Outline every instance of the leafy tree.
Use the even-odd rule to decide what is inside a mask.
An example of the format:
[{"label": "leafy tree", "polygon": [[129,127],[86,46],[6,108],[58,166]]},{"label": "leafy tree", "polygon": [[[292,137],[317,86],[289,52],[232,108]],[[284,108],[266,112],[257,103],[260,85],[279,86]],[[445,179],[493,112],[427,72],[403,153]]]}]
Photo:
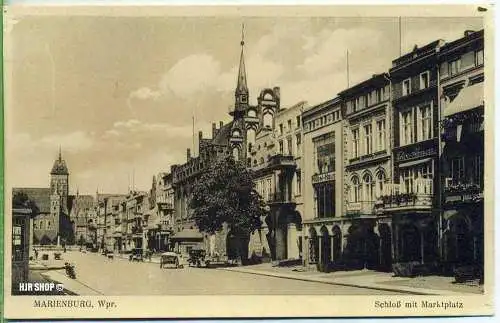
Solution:
[{"label": "leafy tree", "polygon": [[261,198],[254,188],[253,173],[240,162],[235,161],[231,155],[215,161],[204,171],[199,179],[193,186],[192,197],[190,204],[195,222],[200,231],[212,234],[221,231],[226,223],[231,237],[238,237],[244,243],[239,243],[239,254],[244,262],[248,251],[248,242],[250,234],[261,227],[261,217],[266,214],[265,205]]},{"label": "leafy tree", "polygon": [[29,198],[29,197],[25,192],[19,191],[20,192],[15,192],[12,198],[12,207],[15,208],[24,208],[31,209],[32,213],[32,216],[37,216],[40,212],[39,208],[35,202]]}]

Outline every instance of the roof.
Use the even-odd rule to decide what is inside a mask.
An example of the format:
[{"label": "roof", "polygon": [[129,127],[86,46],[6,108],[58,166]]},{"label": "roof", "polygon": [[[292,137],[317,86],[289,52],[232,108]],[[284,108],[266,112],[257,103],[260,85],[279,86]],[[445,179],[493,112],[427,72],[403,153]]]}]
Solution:
[{"label": "roof", "polygon": [[359,83],[344,90],[337,95],[344,97],[356,94],[357,93],[365,91],[366,89],[370,89],[374,87],[379,87],[384,86],[389,83],[389,75],[386,73],[382,73],[378,74],[375,74],[371,77],[362,81]]},{"label": "roof", "polygon": [[480,106],[484,106],[484,94],[483,83],[481,82],[464,88],[460,91],[456,98],[449,104],[445,107],[444,112],[444,118],[452,115],[470,110]]},{"label": "roof", "polygon": [[66,163],[62,158],[61,152],[59,152],[59,155],[57,159],[55,160],[50,174],[53,175],[69,175],[68,169]]},{"label": "roof", "polygon": [[336,97],[334,98],[326,101],[316,105],[310,107],[302,113],[303,119],[309,116],[326,108],[330,108],[335,105],[341,103],[342,101],[340,97]]},{"label": "roof", "polygon": [[216,135],[212,140],[212,144],[219,145],[227,145],[230,137],[231,133],[230,134],[232,128],[233,122],[231,122],[221,127],[223,128],[220,128]]},{"label": "roof", "polygon": [[39,209],[39,213],[46,213],[46,214],[50,213],[50,188],[13,188],[13,195],[19,192],[22,192],[26,194],[30,200],[31,200],[36,204]]}]

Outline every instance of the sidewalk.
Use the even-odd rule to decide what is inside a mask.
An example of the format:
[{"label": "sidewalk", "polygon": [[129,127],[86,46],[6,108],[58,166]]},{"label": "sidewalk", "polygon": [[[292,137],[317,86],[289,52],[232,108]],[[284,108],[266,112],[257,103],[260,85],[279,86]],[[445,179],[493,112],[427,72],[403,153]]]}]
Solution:
[{"label": "sidewalk", "polygon": [[400,292],[418,295],[448,295],[481,294],[483,290],[482,286],[468,284],[453,284],[454,278],[450,277],[432,276],[411,278],[399,277],[394,277],[392,273],[379,272],[369,270],[341,271],[330,273],[324,273],[313,270],[308,270],[302,266],[292,267],[273,267],[270,263],[256,265],[227,268],[221,268],[218,270],[224,270],[282,278],[324,283],[334,285],[338,285],[381,290],[386,291]]}]

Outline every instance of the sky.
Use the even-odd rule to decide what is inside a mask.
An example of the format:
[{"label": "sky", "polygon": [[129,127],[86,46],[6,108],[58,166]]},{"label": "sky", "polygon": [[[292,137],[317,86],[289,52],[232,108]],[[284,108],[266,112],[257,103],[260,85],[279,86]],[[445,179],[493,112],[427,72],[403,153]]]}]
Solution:
[{"label": "sky", "polygon": [[233,104],[240,53],[241,25],[245,23],[245,56],[251,103],[255,104],[260,90],[266,87],[280,86],[282,106],[287,107],[303,100],[312,105],[328,100],[347,87],[346,55],[349,51],[349,78],[351,86],[377,73],[387,71],[393,59],[411,50],[415,44],[423,45],[439,38],[449,41],[460,38],[466,29],[479,30],[483,27],[481,18],[402,18],[400,38],[398,18],[384,17],[371,18],[311,17],[196,17],[96,16],[66,15],[52,16],[7,14],[4,30],[7,38],[6,68],[11,72],[6,81],[6,157],[8,182],[15,187],[48,187],[49,173],[60,146],[70,172],[70,191],[91,194],[96,192],[125,193],[132,185],[139,190],[149,190],[154,174],[169,171],[171,165],[186,162],[186,149],[193,146],[193,115],[195,122],[195,138],[202,129],[205,138],[211,136],[211,122],[229,122],[228,108]]}]

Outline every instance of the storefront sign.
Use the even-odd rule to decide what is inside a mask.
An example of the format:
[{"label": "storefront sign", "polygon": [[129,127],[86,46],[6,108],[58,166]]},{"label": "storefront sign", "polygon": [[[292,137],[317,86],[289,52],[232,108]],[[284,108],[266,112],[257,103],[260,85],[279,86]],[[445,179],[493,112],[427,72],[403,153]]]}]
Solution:
[{"label": "storefront sign", "polygon": [[314,184],[322,182],[330,181],[334,181],[335,179],[335,173],[333,172],[328,172],[330,173],[317,174],[313,175],[312,179],[312,183]]},{"label": "storefront sign", "polygon": [[395,153],[396,161],[399,162],[432,156],[437,154],[437,147],[434,140],[428,141],[423,143],[411,146],[407,148],[406,147],[400,150]]}]

